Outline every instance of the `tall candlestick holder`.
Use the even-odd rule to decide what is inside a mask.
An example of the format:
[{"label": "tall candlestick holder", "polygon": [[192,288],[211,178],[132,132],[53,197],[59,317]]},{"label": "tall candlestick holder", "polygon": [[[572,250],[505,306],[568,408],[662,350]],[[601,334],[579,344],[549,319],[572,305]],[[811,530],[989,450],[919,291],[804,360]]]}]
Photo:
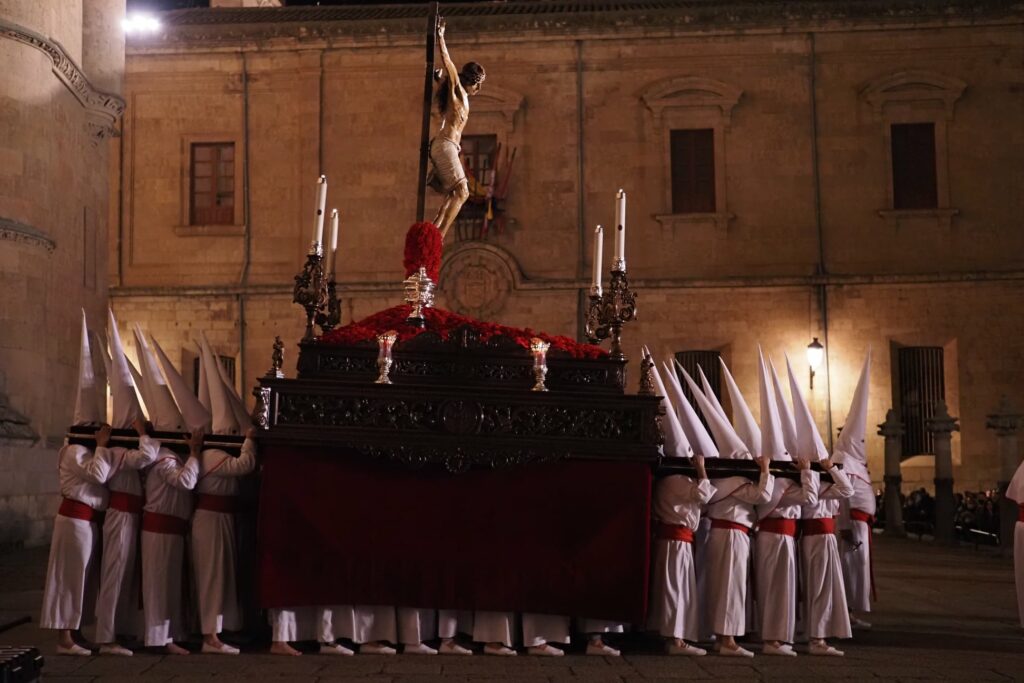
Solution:
[{"label": "tall candlestick holder", "polygon": [[407,322],[411,325],[422,328],[426,326],[424,310],[432,306],[434,301],[434,283],[427,274],[425,267],[421,267],[403,282],[405,294],[404,300],[412,307]]},{"label": "tall candlestick holder", "polygon": [[318,322],[317,315],[323,311],[328,299],[328,284],[325,276],[322,245],[317,242],[312,243],[302,270],[295,278],[295,286],[293,292],[293,302],[303,307],[306,312],[307,323],[303,341],[310,341],[314,339],[314,323]]},{"label": "tall candlestick holder", "polygon": [[596,344],[610,337],[611,341],[610,356],[615,360],[626,360],[621,343],[622,324],[636,319],[636,295],[629,287],[628,279],[624,269],[613,269],[608,287],[603,290],[599,287],[591,287],[590,300],[585,319],[585,333],[589,341]]}]

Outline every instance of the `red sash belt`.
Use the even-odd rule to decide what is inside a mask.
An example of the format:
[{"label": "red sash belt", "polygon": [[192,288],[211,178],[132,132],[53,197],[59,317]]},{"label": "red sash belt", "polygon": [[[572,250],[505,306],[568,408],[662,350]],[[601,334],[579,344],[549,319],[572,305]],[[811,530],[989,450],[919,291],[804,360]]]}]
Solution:
[{"label": "red sash belt", "polygon": [[787,535],[793,537],[797,536],[798,520],[794,519],[774,518],[769,518],[761,519],[758,525],[758,531]]},{"label": "red sash belt", "polygon": [[145,499],[141,496],[117,491],[111,491],[109,495],[109,508],[129,513],[137,514],[142,512]]},{"label": "red sash belt", "polygon": [[62,502],[58,510],[58,514],[65,517],[87,521],[99,521],[102,515],[101,511],[96,510],[88,505],[73,499],[63,498]]},{"label": "red sash belt", "polygon": [[857,521],[862,522],[868,525],[869,529],[873,526],[875,519],[873,515],[863,510],[852,508],[850,510],[850,519]]},{"label": "red sash belt", "polygon": [[1020,504],[1022,505],[1019,505],[1019,512],[1018,521],[1020,522],[1024,522],[1024,504]]},{"label": "red sash belt", "polygon": [[867,525],[867,529],[869,546],[869,568],[872,596],[872,600],[877,600],[873,567],[874,560],[873,543],[873,526],[875,519],[873,515],[863,510],[852,508],[850,510],[850,518],[855,521],[863,522]]},{"label": "red sash belt", "polygon": [[726,520],[712,519],[711,522],[712,529],[721,529],[737,531],[745,533],[749,533],[749,527],[740,523]]},{"label": "red sash belt", "polygon": [[684,525],[667,524],[659,521],[655,523],[654,531],[656,539],[665,540],[672,540],[690,543],[694,542],[694,531]]},{"label": "red sash belt", "polygon": [[815,518],[802,520],[801,527],[803,536],[833,534],[835,531],[835,522],[834,518],[829,517],[827,518]]},{"label": "red sash belt", "polygon": [[197,498],[196,509],[204,510],[222,513],[234,513],[237,509],[237,497],[233,495],[229,496],[225,496],[206,493],[200,493]]},{"label": "red sash belt", "polygon": [[144,511],[142,521],[142,530],[154,533],[183,536],[187,533],[188,521],[174,516],[148,511]]}]

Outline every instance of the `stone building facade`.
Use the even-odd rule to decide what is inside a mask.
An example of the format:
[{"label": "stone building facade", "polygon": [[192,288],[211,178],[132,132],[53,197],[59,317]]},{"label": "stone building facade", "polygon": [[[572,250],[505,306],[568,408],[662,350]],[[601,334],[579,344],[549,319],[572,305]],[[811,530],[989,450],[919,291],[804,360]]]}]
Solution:
[{"label": "stone building facade", "polygon": [[59,499],[55,456],[73,412],[82,308],[101,332],[108,302],[107,237],[110,207],[117,207],[117,187],[110,185],[110,162],[118,160],[116,132],[124,105],[120,96],[124,65],[124,40],[120,23],[125,11],[125,0],[63,0],[59,3],[30,0],[0,0],[0,291],[0,477],[0,542],[45,543]]},{"label": "stone building facade", "polygon": [[[911,401],[899,372],[918,349],[930,349],[931,376],[962,428],[953,441],[957,488],[991,488],[1001,476],[995,438],[984,423],[1003,395],[1024,406],[1024,192],[1024,14],[1005,3],[975,1],[632,3],[624,0],[574,12],[580,3],[486,3],[451,7],[447,29],[454,59],[482,62],[489,77],[473,103],[466,133],[516,151],[500,229],[466,233],[446,245],[439,305],[493,321],[577,336],[590,281],[593,225],[612,225],[615,190],[628,192],[627,268],[639,298],[639,319],[624,332],[631,355],[645,342],[659,357],[694,350],[717,352],[727,361],[757,414],[756,345],[783,364],[786,352],[803,378],[808,373],[805,349],[815,336],[827,346],[827,364],[806,389],[822,430],[833,435],[844,419],[864,353],[874,350],[868,443],[874,476],[882,481],[882,439],[873,435],[890,407]],[[204,329],[221,355],[233,360],[243,396],[266,368],[275,334],[289,341],[286,364],[291,367],[302,328],[301,310],[291,303],[291,285],[310,240],[317,175],[329,176],[329,205],[342,215],[337,271],[346,323],[400,302],[402,238],[415,213],[424,69],[422,10],[402,6],[211,10],[168,12],[162,34],[129,42],[125,82],[126,114],[120,167],[111,182],[122,188],[119,217],[110,238],[110,296],[122,324],[141,322],[183,366],[193,363],[195,333]],[[199,213],[197,150],[207,144],[225,155],[216,223]],[[673,192],[704,172],[703,209],[693,210]],[[904,462],[905,483],[930,485],[930,457]],[[708,148],[690,147],[676,131],[697,131]],[[699,168],[682,160],[688,148],[705,160]],[[925,199],[909,197],[923,173]]]}]

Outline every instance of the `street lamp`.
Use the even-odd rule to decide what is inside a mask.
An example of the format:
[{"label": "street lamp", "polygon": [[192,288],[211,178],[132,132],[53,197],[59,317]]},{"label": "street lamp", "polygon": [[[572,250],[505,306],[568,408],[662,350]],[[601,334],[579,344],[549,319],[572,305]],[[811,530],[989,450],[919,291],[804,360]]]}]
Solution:
[{"label": "street lamp", "polygon": [[813,390],[813,383],[815,372],[820,366],[824,358],[824,347],[815,336],[812,341],[807,347],[807,356],[810,372],[810,389]]}]

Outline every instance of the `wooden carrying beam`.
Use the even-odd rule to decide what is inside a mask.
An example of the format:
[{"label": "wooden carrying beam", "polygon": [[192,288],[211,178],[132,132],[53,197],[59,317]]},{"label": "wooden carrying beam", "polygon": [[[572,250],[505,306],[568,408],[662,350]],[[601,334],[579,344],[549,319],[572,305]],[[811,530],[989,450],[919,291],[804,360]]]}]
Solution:
[{"label": "wooden carrying beam", "polygon": [[[737,476],[757,480],[760,475],[760,468],[755,461],[747,459],[740,460],[734,459],[706,458],[704,462],[708,477],[713,479]],[[656,475],[682,474],[689,476],[696,476],[696,470],[690,458],[667,457],[662,459],[656,468]],[[772,461],[769,470],[774,477],[796,480],[800,479],[800,470],[796,463],[784,461]],[[811,462],[811,469],[819,473],[823,481],[832,482],[832,476],[817,462]],[[834,466],[841,468],[840,464]]]},{"label": "wooden carrying beam", "polygon": [[[245,436],[239,435],[224,435],[206,434],[203,441],[203,448],[218,448],[232,455],[238,455]],[[159,441],[161,445],[177,453],[188,453],[189,433],[153,431],[149,435]],[[95,434],[98,428],[91,426],[71,426],[65,435],[68,444],[78,444],[90,447],[95,447]],[[126,448],[137,448],[139,437],[133,429],[112,429],[108,445]]]}]

